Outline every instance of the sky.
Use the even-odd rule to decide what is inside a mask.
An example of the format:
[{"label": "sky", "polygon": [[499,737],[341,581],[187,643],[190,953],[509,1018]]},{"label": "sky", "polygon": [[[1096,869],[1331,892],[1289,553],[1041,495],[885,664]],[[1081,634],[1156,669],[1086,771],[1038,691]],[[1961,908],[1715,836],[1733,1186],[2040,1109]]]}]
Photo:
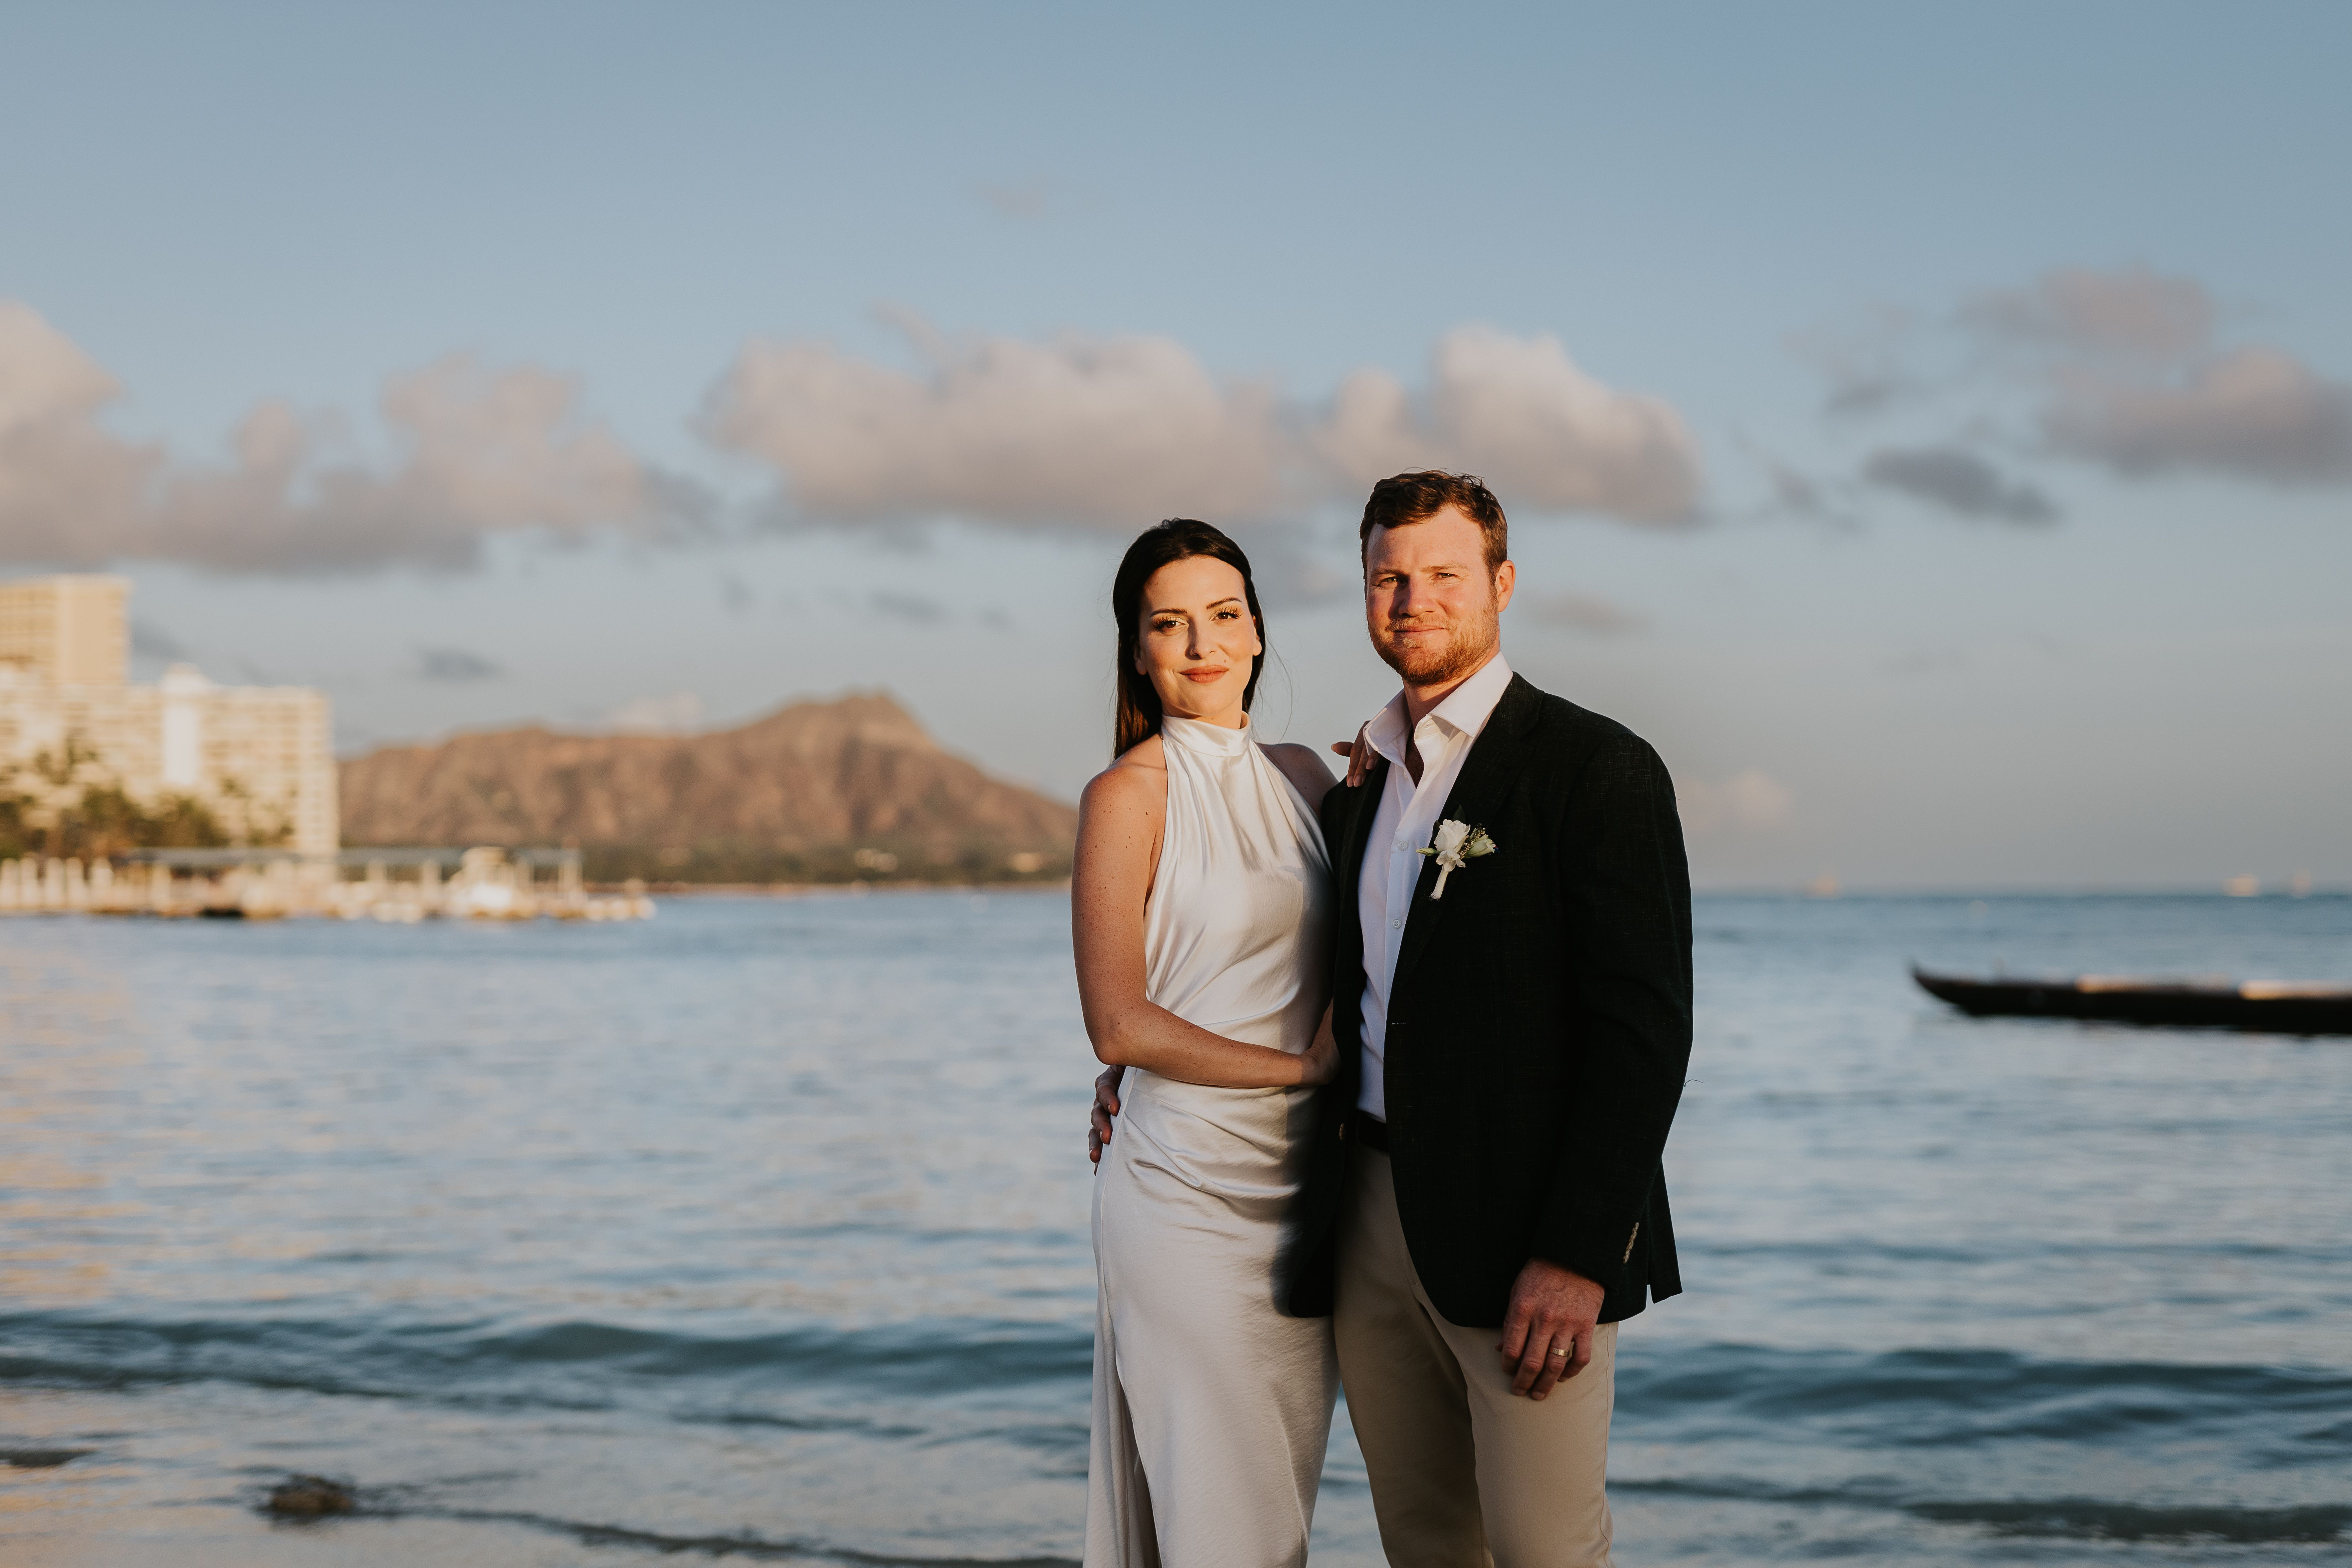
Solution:
[{"label": "sky", "polygon": [[1108,759],[1113,566],[1129,539],[1163,515],[1206,517],[1252,552],[1276,659],[1256,716],[1270,738],[1339,740],[1394,689],[1362,634],[1353,522],[1373,479],[1430,464],[1484,474],[1509,510],[1520,584],[1504,648],[1521,674],[1648,737],[1673,768],[1702,887],[2216,888],[2230,876],[2352,885],[2352,211],[2335,196],[2352,142],[2352,12],[2339,5],[1250,7],[38,5],[0,10],[0,572],[116,570],[133,579],[138,675],[186,658],[216,679],[326,689],[345,754],[475,727],[724,727],[796,698],[887,689],[954,751],[1067,798]]}]

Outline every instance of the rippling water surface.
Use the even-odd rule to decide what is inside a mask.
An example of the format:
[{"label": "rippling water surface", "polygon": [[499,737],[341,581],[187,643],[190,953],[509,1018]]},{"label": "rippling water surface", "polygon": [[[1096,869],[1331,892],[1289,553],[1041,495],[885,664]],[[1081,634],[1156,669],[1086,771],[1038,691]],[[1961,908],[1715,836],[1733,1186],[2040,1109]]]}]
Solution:
[{"label": "rippling water surface", "polygon": [[[1069,1562],[1081,1538],[1092,1300],[1083,1113],[1088,1076],[1058,895],[671,900],[647,925],[490,927],[0,921],[0,1561],[15,1564],[618,1564],[668,1555],[860,1563]],[[2352,979],[2352,899],[1702,900],[1699,1044],[1669,1160],[1690,1289],[1624,1331],[1612,1479],[1622,1563],[2333,1562],[2352,1549],[2352,1043],[1962,1019],[1911,989],[1903,964]],[[1361,1466],[1340,1422],[1318,1514],[1318,1563],[1378,1563]],[[290,1470],[355,1480],[362,1512],[309,1527],[266,1523],[253,1504]]]}]

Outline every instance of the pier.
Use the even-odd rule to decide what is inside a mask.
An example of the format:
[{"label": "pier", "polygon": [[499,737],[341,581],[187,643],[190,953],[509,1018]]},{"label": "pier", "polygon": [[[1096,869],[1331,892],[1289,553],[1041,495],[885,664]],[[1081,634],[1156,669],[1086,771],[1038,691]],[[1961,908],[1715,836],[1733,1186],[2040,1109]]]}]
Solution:
[{"label": "pier", "polygon": [[0,862],[0,916],[70,914],[226,919],[325,918],[411,924],[426,920],[644,920],[655,914],[654,902],[635,881],[616,892],[591,890],[582,879],[580,852],[572,848],[510,848],[485,846],[461,849],[437,847],[359,848],[324,854],[257,848],[139,850],[115,859],[19,858]]}]

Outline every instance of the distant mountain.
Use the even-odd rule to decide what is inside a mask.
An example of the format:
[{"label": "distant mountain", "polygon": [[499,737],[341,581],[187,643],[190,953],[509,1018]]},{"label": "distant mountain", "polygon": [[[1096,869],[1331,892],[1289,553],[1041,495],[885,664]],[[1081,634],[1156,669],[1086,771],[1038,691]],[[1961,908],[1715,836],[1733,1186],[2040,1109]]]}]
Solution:
[{"label": "distant mountain", "polygon": [[581,846],[590,878],[732,881],[878,879],[1040,880],[1066,876],[1077,817],[1072,806],[992,776],[941,749],[901,706],[884,694],[793,704],[738,729],[689,735],[574,734],[537,728],[461,734],[439,744],[387,747],[340,764],[343,844],[347,845]]}]

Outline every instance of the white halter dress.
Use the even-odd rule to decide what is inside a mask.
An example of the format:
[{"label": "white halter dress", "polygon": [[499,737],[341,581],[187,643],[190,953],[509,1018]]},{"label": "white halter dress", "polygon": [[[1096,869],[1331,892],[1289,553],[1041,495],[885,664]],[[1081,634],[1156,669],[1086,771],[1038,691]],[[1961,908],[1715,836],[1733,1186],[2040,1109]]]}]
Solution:
[{"label": "white halter dress", "polygon": [[[1132,1068],[1122,1088],[1122,1110],[1095,1180],[1093,1235],[1099,1275],[1086,1568],[1282,1568],[1304,1563],[1338,1383],[1329,1320],[1285,1318],[1275,1301],[1286,1212],[1301,1175],[1313,1090],[1192,1086]],[[1314,813],[1257,745],[1252,731],[1171,718],[1162,729],[1169,784],[1160,856],[1145,917],[1148,999],[1192,1023],[1225,1037],[1297,1053],[1309,1046],[1324,1008],[1331,895],[1328,854]]]}]

